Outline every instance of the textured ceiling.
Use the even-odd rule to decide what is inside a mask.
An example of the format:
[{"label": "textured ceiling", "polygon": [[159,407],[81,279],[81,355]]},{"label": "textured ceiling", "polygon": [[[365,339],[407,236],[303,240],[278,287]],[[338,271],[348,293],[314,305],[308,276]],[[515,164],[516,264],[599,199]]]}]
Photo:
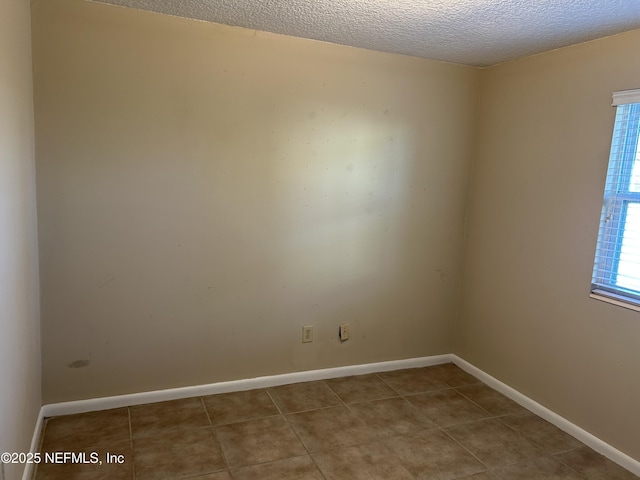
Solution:
[{"label": "textured ceiling", "polygon": [[98,0],[106,3],[225,24],[389,52],[478,66],[486,66],[560,47],[640,27],[640,0]]}]

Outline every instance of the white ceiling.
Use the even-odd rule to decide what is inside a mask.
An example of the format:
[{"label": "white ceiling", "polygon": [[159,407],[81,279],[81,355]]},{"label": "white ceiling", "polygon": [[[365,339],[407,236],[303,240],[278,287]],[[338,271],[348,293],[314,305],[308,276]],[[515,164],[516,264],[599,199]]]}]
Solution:
[{"label": "white ceiling", "polygon": [[178,16],[348,45],[386,52],[398,53],[476,66],[486,66],[640,27],[640,0],[98,0],[102,2]]}]

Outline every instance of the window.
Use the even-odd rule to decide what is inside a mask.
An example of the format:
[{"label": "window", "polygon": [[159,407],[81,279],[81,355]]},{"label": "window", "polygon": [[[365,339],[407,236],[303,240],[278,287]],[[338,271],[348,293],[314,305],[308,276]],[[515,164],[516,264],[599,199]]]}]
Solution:
[{"label": "window", "polygon": [[617,107],[607,174],[591,288],[592,297],[603,300],[640,311],[640,150],[639,146],[640,128],[640,89],[613,93],[613,106]]}]

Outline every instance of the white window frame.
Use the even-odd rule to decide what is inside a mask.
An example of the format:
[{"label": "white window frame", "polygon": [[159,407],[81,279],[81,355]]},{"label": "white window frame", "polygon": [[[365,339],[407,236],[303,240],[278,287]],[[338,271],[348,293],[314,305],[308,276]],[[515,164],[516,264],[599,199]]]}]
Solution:
[{"label": "white window frame", "polygon": [[[590,297],[640,312],[640,291],[623,287],[617,284],[622,243],[625,231],[628,207],[633,204],[640,205],[640,191],[635,192],[630,189],[633,168],[638,150],[640,119],[640,89],[617,92],[613,93],[613,106],[618,107],[624,105],[624,110],[617,109],[608,169],[593,272]],[[631,130],[632,134],[628,135],[626,130]]]}]

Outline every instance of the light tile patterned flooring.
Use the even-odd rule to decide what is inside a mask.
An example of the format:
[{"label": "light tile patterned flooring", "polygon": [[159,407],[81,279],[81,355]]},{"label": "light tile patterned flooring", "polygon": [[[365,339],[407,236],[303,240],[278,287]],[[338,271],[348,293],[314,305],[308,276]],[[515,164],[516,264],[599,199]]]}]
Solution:
[{"label": "light tile patterned flooring", "polygon": [[36,470],[36,480],[118,480],[122,479],[267,480],[406,480],[534,480],[538,479],[597,480],[629,480],[638,478],[451,364],[288,385],[265,389],[215,395],[52,418],[46,420],[41,451],[97,452],[103,461],[107,452],[124,455],[124,464],[87,465],[42,463]]}]

